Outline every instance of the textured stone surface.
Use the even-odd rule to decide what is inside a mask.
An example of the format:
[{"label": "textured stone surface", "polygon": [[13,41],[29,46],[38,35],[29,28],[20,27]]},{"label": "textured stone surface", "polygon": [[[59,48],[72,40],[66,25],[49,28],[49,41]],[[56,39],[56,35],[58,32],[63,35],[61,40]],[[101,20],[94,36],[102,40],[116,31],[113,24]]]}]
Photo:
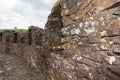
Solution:
[{"label": "textured stone surface", "polygon": [[[118,80],[120,79],[119,70],[120,66],[119,68],[120,62],[119,64],[120,59],[119,55],[120,37],[120,0],[69,0],[60,0],[55,4],[60,6],[54,6],[53,10],[48,19],[48,21],[46,25],[46,29],[44,29],[48,32],[44,35],[54,34],[54,36],[45,36],[46,43],[49,43],[46,48],[48,52],[46,56],[47,62],[46,66],[47,66],[46,76],[46,80]],[[59,9],[60,11],[59,15],[57,12],[55,15],[56,7],[58,11]],[[57,18],[62,25],[53,22],[57,22],[56,18]],[[50,24],[51,22],[55,25],[58,25],[56,26],[52,26],[54,25]],[[55,21],[50,21],[51,18],[55,20]],[[56,32],[57,30],[62,32],[60,33]],[[50,31],[53,30],[52,32]],[[61,39],[56,39],[59,38]],[[56,40],[55,42],[53,41]]]},{"label": "textured stone surface", "polygon": [[[44,31],[35,27],[30,27],[29,31],[26,33],[18,33],[17,44],[18,45],[11,43],[14,38],[13,33],[6,34],[8,33],[1,35],[5,37],[1,46],[5,47],[5,51],[19,54],[24,57],[28,59],[26,60],[31,60],[34,65],[36,65],[43,74],[45,78],[45,80],[119,80],[120,78],[120,69],[119,71],[120,65],[120,12],[120,0],[58,0],[54,6],[48,18]],[[4,44],[4,41],[9,42],[9,43]],[[18,42],[26,43],[22,44]]]},{"label": "textured stone surface", "polygon": [[[11,54],[9,53],[14,53],[22,57],[23,58],[25,58],[29,63],[33,63],[31,64],[40,70],[39,71],[42,73],[40,74],[44,73],[43,71],[44,69],[44,55],[42,54],[44,49],[43,50],[42,44],[43,46],[44,34],[44,30],[39,28],[35,26],[30,26],[27,32],[23,33],[12,32],[10,33],[1,33],[2,35],[0,45],[0,53],[6,53]],[[42,64],[43,66],[41,66]]]}]

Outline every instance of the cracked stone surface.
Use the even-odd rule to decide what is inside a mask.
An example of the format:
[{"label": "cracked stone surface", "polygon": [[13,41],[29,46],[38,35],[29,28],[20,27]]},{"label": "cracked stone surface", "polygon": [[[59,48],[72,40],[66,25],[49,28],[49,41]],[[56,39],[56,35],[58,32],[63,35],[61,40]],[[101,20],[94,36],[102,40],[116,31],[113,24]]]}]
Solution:
[{"label": "cracked stone surface", "polygon": [[[120,19],[119,21],[120,15],[120,0],[69,0],[57,0],[59,1],[55,3],[60,6],[54,6],[53,10],[48,19],[48,21],[46,25],[46,35],[53,33],[55,33],[53,37],[50,36],[46,37],[46,42],[51,44],[46,44],[50,48],[47,55],[47,64],[48,70],[46,78],[46,80],[119,80],[120,78],[120,69],[119,71],[120,65],[120,36]],[[56,9],[61,11],[58,11],[62,13],[57,13],[55,14]],[[58,20],[52,21],[51,18],[54,19],[54,18],[58,18]],[[58,38],[62,39],[60,43],[59,39]],[[63,25],[61,25],[57,23],[61,23]],[[52,32],[49,30],[53,30]]]}]

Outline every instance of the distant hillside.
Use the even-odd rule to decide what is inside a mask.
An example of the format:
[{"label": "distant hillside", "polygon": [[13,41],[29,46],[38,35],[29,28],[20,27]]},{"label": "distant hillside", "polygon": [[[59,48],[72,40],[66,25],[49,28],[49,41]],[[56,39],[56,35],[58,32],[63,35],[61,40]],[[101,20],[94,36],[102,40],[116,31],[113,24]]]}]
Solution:
[{"label": "distant hillside", "polygon": [[0,29],[0,33],[9,32],[27,32],[27,29]]}]

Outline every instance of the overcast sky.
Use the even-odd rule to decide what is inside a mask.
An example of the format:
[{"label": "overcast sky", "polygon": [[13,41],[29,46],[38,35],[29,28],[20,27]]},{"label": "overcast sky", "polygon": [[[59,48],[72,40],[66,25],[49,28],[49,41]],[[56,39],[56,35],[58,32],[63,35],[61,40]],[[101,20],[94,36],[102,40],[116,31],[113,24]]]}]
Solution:
[{"label": "overcast sky", "polygon": [[53,5],[54,4],[56,0],[0,0],[0,29],[13,29],[14,27],[23,28],[27,28],[32,25],[42,27],[40,28],[44,28],[45,24],[47,20],[48,15],[49,15]]}]

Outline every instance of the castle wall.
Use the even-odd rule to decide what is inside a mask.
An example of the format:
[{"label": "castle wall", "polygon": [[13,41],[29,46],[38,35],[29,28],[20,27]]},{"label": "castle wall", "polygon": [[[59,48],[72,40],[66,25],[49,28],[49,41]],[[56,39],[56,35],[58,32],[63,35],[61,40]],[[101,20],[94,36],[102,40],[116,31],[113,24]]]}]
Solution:
[{"label": "castle wall", "polygon": [[44,30],[37,27],[31,26],[28,30],[28,31],[24,33],[16,32],[6,33],[8,32],[4,33],[0,33],[0,52],[8,54],[16,54],[21,57],[25,59],[29,62],[33,64],[32,65],[39,69],[42,74],[43,72],[43,70],[41,65],[43,65],[43,53],[42,55],[43,51],[43,47],[42,47],[44,36]]},{"label": "castle wall", "polygon": [[120,24],[120,0],[58,0],[54,6],[48,18],[48,20],[45,26],[45,30],[40,29],[36,27],[30,27],[27,33],[8,33],[0,34],[0,52],[9,53],[7,54],[14,53],[26,59],[27,60],[32,62],[32,64],[36,66],[44,76],[45,80],[119,80],[120,78]]}]

